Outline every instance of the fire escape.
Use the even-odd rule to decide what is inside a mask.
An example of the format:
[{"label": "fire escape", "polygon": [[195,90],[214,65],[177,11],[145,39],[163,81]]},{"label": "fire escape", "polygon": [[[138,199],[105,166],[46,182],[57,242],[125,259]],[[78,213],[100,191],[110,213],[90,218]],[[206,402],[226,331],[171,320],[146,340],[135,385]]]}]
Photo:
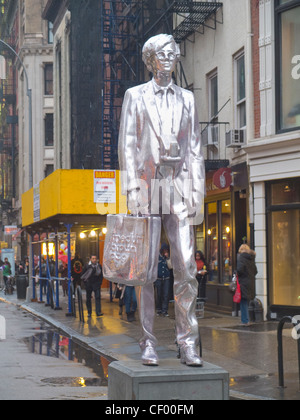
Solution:
[{"label": "fire escape", "polygon": [[[16,115],[17,98],[16,93],[17,88],[16,81],[15,59],[7,49],[1,45],[0,50],[1,61],[0,68],[0,218],[1,216],[0,224],[11,224],[15,219],[16,214],[13,208],[13,199],[15,198],[16,186],[16,177],[17,143],[17,129],[18,119]],[[0,12],[0,37],[15,49],[16,45],[15,32],[9,37],[6,30],[8,14],[11,6],[9,0],[2,0]]]},{"label": "fire escape", "polygon": [[[142,48],[147,39],[159,33],[172,33],[177,42],[181,43],[187,40],[193,42],[195,33],[203,34],[206,28],[216,29],[218,23],[222,23],[222,15],[218,20],[220,10],[224,4],[217,2],[203,2],[187,0],[180,1],[168,0],[104,0],[102,4],[101,16],[102,28],[101,38],[103,42],[101,58],[102,62],[102,137],[101,141],[102,153],[102,168],[107,169],[118,169],[117,149],[119,124],[123,98],[125,91],[129,88],[145,82],[149,77],[142,61]],[[180,62],[176,76],[178,83],[186,89],[189,85]],[[175,15],[178,24],[174,29]]]}]

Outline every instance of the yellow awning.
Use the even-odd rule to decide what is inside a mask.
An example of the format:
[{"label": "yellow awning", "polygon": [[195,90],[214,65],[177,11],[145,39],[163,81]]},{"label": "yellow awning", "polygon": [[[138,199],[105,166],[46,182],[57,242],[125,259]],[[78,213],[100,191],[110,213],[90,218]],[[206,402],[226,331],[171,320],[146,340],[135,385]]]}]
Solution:
[{"label": "yellow awning", "polygon": [[[60,216],[64,219],[68,216],[73,217],[95,216],[113,214],[127,213],[126,197],[121,195],[120,182],[120,171],[67,170],[57,170],[34,187],[22,195],[22,224],[24,228],[40,222]],[[97,178],[104,181],[100,183],[100,193],[95,194]],[[105,192],[106,187],[108,192],[106,197]],[[107,187],[105,182],[107,179]],[[109,202],[101,202],[106,200]],[[94,201],[101,201],[97,203]]]}]

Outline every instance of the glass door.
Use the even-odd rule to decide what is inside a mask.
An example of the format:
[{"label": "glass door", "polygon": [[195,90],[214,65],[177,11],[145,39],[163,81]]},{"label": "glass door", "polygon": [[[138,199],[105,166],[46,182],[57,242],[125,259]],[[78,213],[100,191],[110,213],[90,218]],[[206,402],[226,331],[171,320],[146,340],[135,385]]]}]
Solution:
[{"label": "glass door", "polygon": [[221,202],[221,232],[222,236],[221,245],[221,260],[222,264],[221,269],[221,283],[229,283],[232,278],[232,228],[231,205],[231,200],[226,200]]},{"label": "glass door", "polygon": [[209,277],[210,282],[219,283],[218,264],[218,216],[217,218],[218,212],[218,202],[207,203],[207,231],[206,229],[207,237],[207,254],[206,256],[208,265]]}]

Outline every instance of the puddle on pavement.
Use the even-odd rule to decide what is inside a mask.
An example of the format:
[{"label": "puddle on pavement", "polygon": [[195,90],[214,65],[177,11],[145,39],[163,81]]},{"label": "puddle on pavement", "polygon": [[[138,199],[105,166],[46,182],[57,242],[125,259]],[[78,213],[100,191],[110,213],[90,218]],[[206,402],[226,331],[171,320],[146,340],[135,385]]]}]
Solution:
[{"label": "puddle on pavement", "polygon": [[45,378],[42,382],[52,385],[64,385],[77,387],[108,386],[108,366],[113,361],[92,351],[75,342],[70,338],[62,334],[45,324],[42,324],[33,330],[37,332],[34,335],[23,340],[26,344],[30,352],[34,354],[66,360],[83,365],[91,369],[97,376],[97,378]]},{"label": "puddle on pavement", "polygon": [[64,377],[60,377],[62,378],[48,378],[42,379],[42,381],[40,382],[50,385],[57,385],[61,386],[63,385],[73,387],[79,387],[81,388],[93,386],[105,386],[102,382],[101,378],[84,378],[80,377],[76,378]]}]

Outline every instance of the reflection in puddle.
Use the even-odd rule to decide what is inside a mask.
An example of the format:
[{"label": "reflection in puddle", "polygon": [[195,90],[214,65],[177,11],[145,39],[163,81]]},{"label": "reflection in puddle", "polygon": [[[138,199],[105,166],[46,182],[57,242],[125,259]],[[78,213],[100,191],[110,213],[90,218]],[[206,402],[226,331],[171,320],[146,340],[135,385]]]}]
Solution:
[{"label": "reflection in puddle", "polygon": [[85,387],[90,386],[108,386],[108,367],[111,362],[109,359],[83,347],[68,337],[46,327],[44,325],[40,327],[40,332],[24,340],[28,347],[31,353],[49,357],[57,358],[70,361],[81,364],[93,370],[93,372],[99,377],[95,379],[79,378],[57,378],[45,379],[44,381],[48,383],[51,381],[57,382],[57,385],[67,384],[73,386]]},{"label": "reflection in puddle", "polygon": [[78,387],[83,388],[93,386],[105,386],[102,381],[101,378],[85,378],[81,377],[75,378],[65,377],[61,377],[59,378],[46,378],[42,380],[43,383],[51,385],[60,385],[58,386],[64,385],[74,387]]}]

